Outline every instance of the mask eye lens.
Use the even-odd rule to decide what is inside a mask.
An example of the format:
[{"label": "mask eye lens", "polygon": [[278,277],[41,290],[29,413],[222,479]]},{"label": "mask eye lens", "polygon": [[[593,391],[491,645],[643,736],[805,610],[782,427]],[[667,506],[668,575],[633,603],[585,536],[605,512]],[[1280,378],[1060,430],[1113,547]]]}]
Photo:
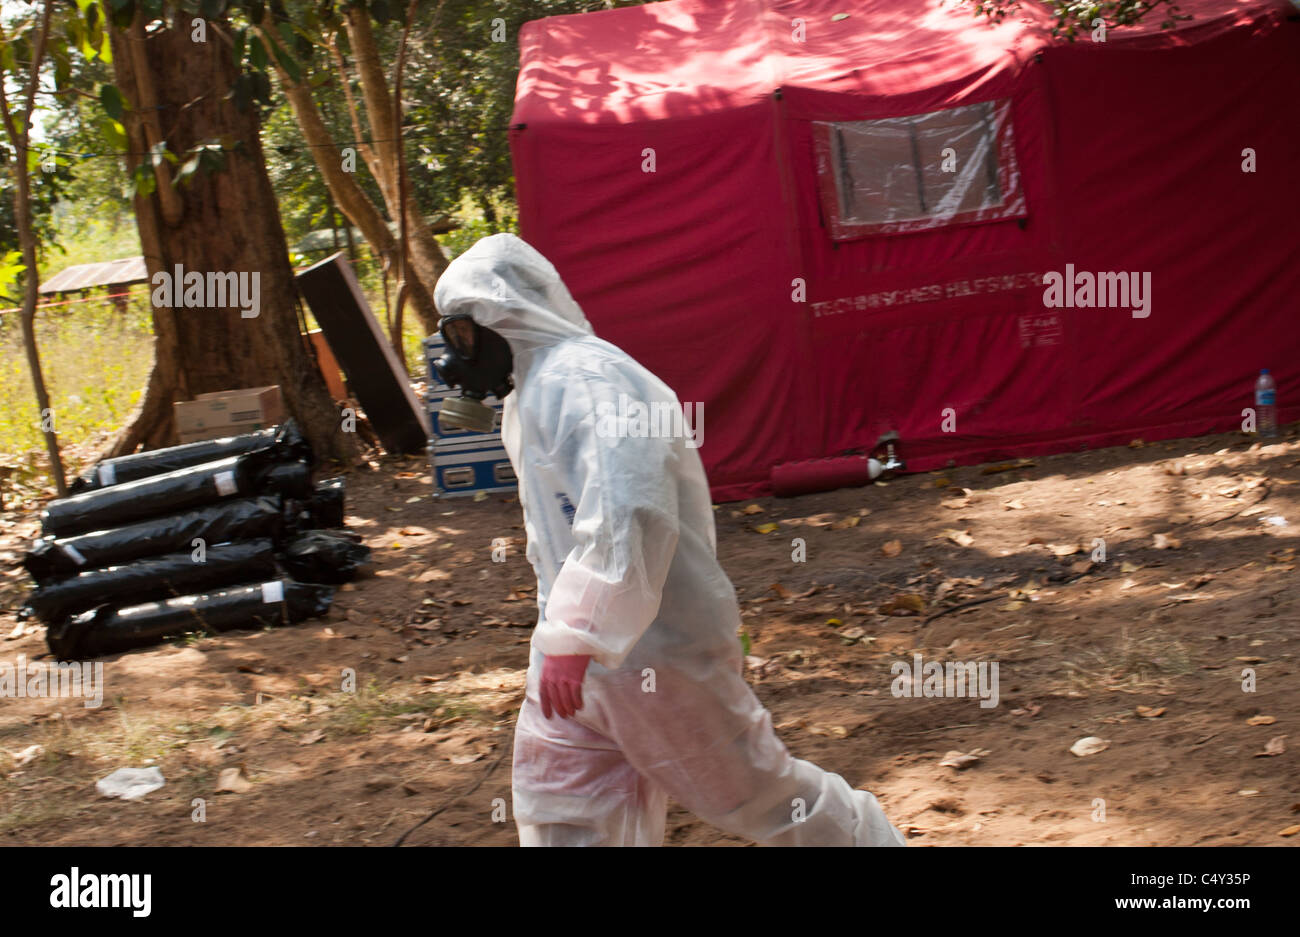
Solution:
[{"label": "mask eye lens", "polygon": [[441,326],[441,331],[445,340],[461,357],[472,360],[475,354],[475,324],[470,318],[445,319]]}]

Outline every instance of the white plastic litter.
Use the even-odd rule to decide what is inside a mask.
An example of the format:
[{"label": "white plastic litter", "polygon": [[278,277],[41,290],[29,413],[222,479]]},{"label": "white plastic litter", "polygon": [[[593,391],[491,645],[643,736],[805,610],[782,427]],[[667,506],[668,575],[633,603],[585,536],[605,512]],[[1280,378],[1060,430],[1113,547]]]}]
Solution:
[{"label": "white plastic litter", "polygon": [[[533,636],[526,695],[516,728],[513,776],[514,811],[522,845],[658,845],[663,842],[667,796],[721,829],[764,844],[904,845],[873,795],[810,763],[793,757],[775,733],[769,715],[741,675],[740,613],[732,585],[716,559],[715,527],[709,489],[698,451],[681,435],[612,434],[597,421],[633,403],[658,413],[681,406],[670,388],[618,348],[598,338],[551,263],[519,238],[504,234],[485,238],[452,262],[437,283],[435,298],[441,315],[468,314],[511,344],[516,390],[504,399],[503,442],[519,480],[527,537],[527,556],[537,574],[539,621]],[[542,717],[537,684],[546,655],[591,655],[582,690],[584,705],[572,719]]]},{"label": "white plastic litter", "polygon": [[96,782],[96,789],[101,796],[131,800],[137,800],[164,786],[165,780],[159,767],[155,766],[146,768],[120,768]]}]

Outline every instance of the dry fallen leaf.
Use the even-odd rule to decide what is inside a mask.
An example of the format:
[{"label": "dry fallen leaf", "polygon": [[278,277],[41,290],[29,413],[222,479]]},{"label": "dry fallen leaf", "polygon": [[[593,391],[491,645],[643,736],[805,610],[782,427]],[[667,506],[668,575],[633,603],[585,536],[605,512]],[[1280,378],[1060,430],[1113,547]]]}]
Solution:
[{"label": "dry fallen leaf", "polygon": [[887,615],[900,616],[923,613],[925,609],[925,600],[917,593],[903,593],[893,597],[879,607],[880,612]]},{"label": "dry fallen leaf", "polygon": [[1300,825],[1293,825],[1280,831],[1278,835],[1284,837],[1289,837],[1300,833]]},{"label": "dry fallen leaf", "polygon": [[1003,503],[1003,506],[1009,510],[1023,510],[1025,507],[1024,503],[1017,499]]},{"label": "dry fallen leaf", "polygon": [[808,733],[821,736],[830,736],[838,738],[847,738],[848,732],[845,727],[838,725],[828,725],[826,726],[814,726],[809,728]]},{"label": "dry fallen leaf", "polygon": [[900,540],[892,540],[885,543],[881,546],[881,553],[888,557],[896,557],[901,554],[903,548]]},{"label": "dry fallen leaf", "polygon": [[1256,753],[1254,757],[1265,757],[1276,756],[1284,753],[1286,749],[1284,741],[1286,735],[1280,735],[1272,738],[1266,743],[1264,749],[1260,752]]},{"label": "dry fallen leaf", "polygon": [[483,757],[482,753],[472,752],[468,752],[450,756],[449,761],[455,765],[465,765],[477,761]]},{"label": "dry fallen leaf", "polygon": [[299,739],[299,745],[309,745],[321,741],[324,737],[324,731],[320,729],[314,729],[302,735]]},{"label": "dry fallen leaf", "polygon": [[963,770],[978,762],[982,758],[990,753],[988,750],[976,748],[965,754],[957,750],[949,751],[939,763],[939,766],[951,767],[959,770]]},{"label": "dry fallen leaf", "polygon": [[1255,715],[1246,720],[1248,724],[1254,726],[1272,725],[1276,722],[1276,718],[1269,715]]},{"label": "dry fallen leaf", "polygon": [[1083,550],[1077,542],[1073,544],[1048,544],[1049,549],[1055,556],[1067,556],[1075,554]]},{"label": "dry fallen leaf", "polygon": [[959,545],[964,547],[969,546],[974,542],[974,538],[970,536],[967,530],[946,529],[942,532],[942,536]]},{"label": "dry fallen leaf", "polygon": [[1079,757],[1084,757],[1096,754],[1109,748],[1109,741],[1093,736],[1081,738],[1070,747],[1069,751]]},{"label": "dry fallen leaf", "polygon": [[1126,573],[1130,573],[1135,572],[1142,568],[1139,564],[1135,564],[1128,561],[1121,562],[1121,572]]},{"label": "dry fallen leaf", "polygon": [[757,533],[765,534],[772,533],[778,529],[779,525],[775,523],[767,523],[765,524],[758,525],[753,528]]},{"label": "dry fallen leaf", "polygon": [[853,515],[834,522],[830,525],[832,530],[840,530],[855,527],[859,524],[862,516]]},{"label": "dry fallen leaf", "polygon": [[1167,711],[1166,707],[1153,708],[1141,705],[1137,705],[1136,710],[1137,714],[1144,718],[1157,718],[1163,716]]},{"label": "dry fallen leaf", "polygon": [[1177,538],[1165,533],[1156,533],[1154,536],[1154,548],[1163,550],[1166,549],[1178,549],[1181,545],[1181,541]]},{"label": "dry fallen leaf", "polygon": [[10,753],[14,763],[15,767],[22,767],[32,762],[44,753],[44,748],[38,744],[33,744],[16,753]]},{"label": "dry fallen leaf", "polygon": [[216,788],[216,792],[244,793],[251,789],[253,785],[244,772],[244,765],[223,769],[219,774]]},{"label": "dry fallen leaf", "polygon": [[762,513],[765,511],[760,505],[756,504],[751,504],[742,509],[742,514],[749,515]]}]

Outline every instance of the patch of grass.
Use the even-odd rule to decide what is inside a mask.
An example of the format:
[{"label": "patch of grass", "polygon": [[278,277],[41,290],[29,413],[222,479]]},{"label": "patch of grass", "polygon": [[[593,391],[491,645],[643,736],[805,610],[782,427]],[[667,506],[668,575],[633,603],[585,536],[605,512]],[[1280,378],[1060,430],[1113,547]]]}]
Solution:
[{"label": "patch of grass", "polygon": [[421,694],[411,686],[383,687],[375,680],[353,693],[337,693],[330,696],[327,702],[331,707],[326,728],[342,734],[360,735],[369,732],[379,724],[408,714],[424,714],[432,717],[437,711],[439,720],[449,722],[453,718],[465,718],[478,712],[477,708],[466,704],[456,704],[437,694]]},{"label": "patch of grass", "polygon": [[[93,444],[117,431],[140,399],[153,361],[153,338],[147,297],[136,297],[122,312],[106,300],[37,312],[36,333],[46,385],[50,395],[53,423],[62,446]],[[29,468],[43,477],[46,472],[41,414],[37,405],[22,344],[19,318],[16,313],[0,317],[0,459],[17,463],[21,472]]]},{"label": "patch of grass", "polygon": [[1068,689],[1082,692],[1115,690],[1144,691],[1164,687],[1171,677],[1190,673],[1193,668],[1189,652],[1181,642],[1156,629],[1135,638],[1125,627],[1119,637],[1106,645],[1086,651],[1076,658],[1062,661],[1067,673]]},{"label": "patch of grass", "polygon": [[42,826],[77,814],[86,805],[74,798],[33,797],[9,805],[0,815],[0,834]]}]

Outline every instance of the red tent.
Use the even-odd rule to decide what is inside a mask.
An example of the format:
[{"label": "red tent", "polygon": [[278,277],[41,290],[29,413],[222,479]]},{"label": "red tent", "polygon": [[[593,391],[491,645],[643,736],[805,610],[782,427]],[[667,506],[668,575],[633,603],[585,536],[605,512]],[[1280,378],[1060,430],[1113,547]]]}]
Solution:
[{"label": "red tent", "polygon": [[1294,228],[1300,205],[1300,23],[1286,0],[1180,0],[1191,21],[1163,31],[1158,21],[1070,43],[1053,39],[1041,9],[994,26],[937,0],[674,0],[603,12],[543,19],[524,26],[512,143],[523,236],[554,262],[601,335],[625,349],[671,385],[683,402],[704,402],[703,456],[717,499],[736,499],[769,493],[772,466],[868,447],[887,429],[897,429],[912,469],[1230,430],[1240,426],[1260,367],[1273,369],[1284,420],[1300,418],[1300,260]]}]

